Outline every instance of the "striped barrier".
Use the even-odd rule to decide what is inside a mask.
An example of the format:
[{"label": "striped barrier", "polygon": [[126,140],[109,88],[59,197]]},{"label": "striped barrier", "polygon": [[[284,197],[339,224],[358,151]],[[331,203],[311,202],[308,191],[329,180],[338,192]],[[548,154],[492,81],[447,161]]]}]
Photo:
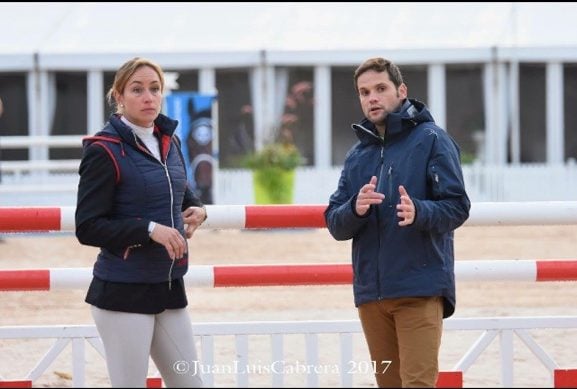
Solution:
[{"label": "striped barrier", "polygon": [[[296,264],[294,265],[224,265],[220,266],[204,265],[190,266],[188,273],[184,277],[186,285],[192,287],[237,287],[260,286],[333,285],[352,284],[352,269],[350,264]],[[542,282],[551,281],[577,281],[577,260],[568,259],[566,260],[482,260],[458,261],[454,264],[457,281],[517,281]],[[40,291],[70,289],[86,289],[92,277],[92,268],[53,268],[45,269],[0,270],[0,291]]]},{"label": "striped barrier", "polygon": [[554,369],[554,388],[577,388],[577,369]]},{"label": "striped barrier", "polygon": [[[33,379],[11,380],[3,380],[0,376],[0,388],[33,388]],[[148,377],[146,380],[146,388],[162,388],[163,386],[162,379],[158,377]],[[440,379],[439,382],[445,382]]]},{"label": "striped barrier", "polygon": [[[324,217],[325,205],[207,205],[208,220],[200,227],[206,229],[257,229],[280,228],[326,228]],[[534,225],[577,225],[577,201],[539,201],[537,202],[478,202],[472,204],[469,218],[463,226],[486,226],[490,225],[505,226]],[[75,207],[0,207],[0,233],[74,231],[75,226],[74,219]]]},{"label": "striped barrier", "polygon": [[[2,377],[0,377],[0,388],[32,388],[32,380],[28,379],[18,380],[2,380]],[[146,380],[146,388],[162,388],[162,378],[156,377],[148,377]]]},{"label": "striped barrier", "polygon": [[31,379],[11,380],[2,380],[0,376],[0,388],[32,388],[32,381]]}]

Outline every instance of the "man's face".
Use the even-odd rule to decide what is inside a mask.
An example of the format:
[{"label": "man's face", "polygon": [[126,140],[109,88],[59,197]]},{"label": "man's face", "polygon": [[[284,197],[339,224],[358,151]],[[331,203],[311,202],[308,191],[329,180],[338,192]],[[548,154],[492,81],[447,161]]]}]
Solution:
[{"label": "man's face", "polygon": [[384,126],[387,115],[397,110],[400,106],[402,102],[407,96],[407,89],[404,83],[397,89],[392,81],[391,81],[387,72],[377,72],[372,69],[361,74],[357,80],[357,89],[362,110],[366,118],[377,126]]}]

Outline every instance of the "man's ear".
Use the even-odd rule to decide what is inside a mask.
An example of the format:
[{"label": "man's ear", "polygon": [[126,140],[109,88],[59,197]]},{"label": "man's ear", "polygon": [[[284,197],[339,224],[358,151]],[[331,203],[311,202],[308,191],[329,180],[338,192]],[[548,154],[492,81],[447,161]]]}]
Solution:
[{"label": "man's ear", "polygon": [[399,87],[399,96],[402,100],[403,99],[407,98],[408,92],[406,85],[403,82]]}]

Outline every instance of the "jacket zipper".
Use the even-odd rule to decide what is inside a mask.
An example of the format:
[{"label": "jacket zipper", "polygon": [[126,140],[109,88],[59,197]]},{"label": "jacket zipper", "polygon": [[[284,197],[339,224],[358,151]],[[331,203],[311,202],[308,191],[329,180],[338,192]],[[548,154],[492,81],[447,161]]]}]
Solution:
[{"label": "jacket zipper", "polygon": [[380,156],[380,164],[378,178],[378,182],[376,190],[377,192],[382,193],[382,180],[384,165],[384,146],[381,147]]},{"label": "jacket zipper", "polygon": [[[170,176],[166,162],[161,162],[162,167],[163,166],[168,183],[170,195],[170,206],[171,222],[172,228],[175,228],[174,216],[173,211],[174,201],[173,190],[170,178]],[[168,284],[169,290],[171,290],[172,282],[172,273],[176,258],[172,259],[171,264],[168,275]]]},{"label": "jacket zipper", "polygon": [[389,167],[387,174],[388,186],[388,191],[387,195],[389,199],[388,203],[390,209],[393,205],[391,201],[391,200],[393,196],[393,187],[392,172],[393,168],[392,163]]},{"label": "jacket zipper", "polygon": [[[382,193],[382,191],[378,188],[382,187],[383,175],[383,170],[385,166],[384,159],[384,155],[385,143],[383,138],[383,142],[381,147],[380,156],[380,165],[378,179],[377,192]],[[382,223],[379,210],[377,205],[375,208],[377,220],[378,232],[378,248],[377,253],[380,253],[381,249],[381,241],[382,227]],[[379,291],[379,295],[377,296],[378,300],[382,299],[380,292],[381,288],[380,287],[380,269],[378,256],[376,260],[377,270],[377,290]],[[388,201],[387,197],[385,200]]]}]

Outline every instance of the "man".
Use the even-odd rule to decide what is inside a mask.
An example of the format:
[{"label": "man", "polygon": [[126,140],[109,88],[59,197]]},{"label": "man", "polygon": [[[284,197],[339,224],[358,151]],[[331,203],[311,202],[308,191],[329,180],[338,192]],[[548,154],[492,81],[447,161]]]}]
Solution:
[{"label": "man", "polygon": [[442,320],[452,315],[455,309],[455,293],[453,231],[464,223],[469,216],[470,202],[464,187],[458,146],[446,131],[437,126],[424,104],[416,100],[407,98],[407,87],[397,66],[384,58],[372,58],[361,64],[353,75],[365,120],[352,126],[359,140],[347,154],[336,191],[332,195],[324,215],[331,235],[338,240],[352,239],[353,290],[355,302],[374,367],[378,387],[434,387],[438,376],[438,357],[442,332]]}]

